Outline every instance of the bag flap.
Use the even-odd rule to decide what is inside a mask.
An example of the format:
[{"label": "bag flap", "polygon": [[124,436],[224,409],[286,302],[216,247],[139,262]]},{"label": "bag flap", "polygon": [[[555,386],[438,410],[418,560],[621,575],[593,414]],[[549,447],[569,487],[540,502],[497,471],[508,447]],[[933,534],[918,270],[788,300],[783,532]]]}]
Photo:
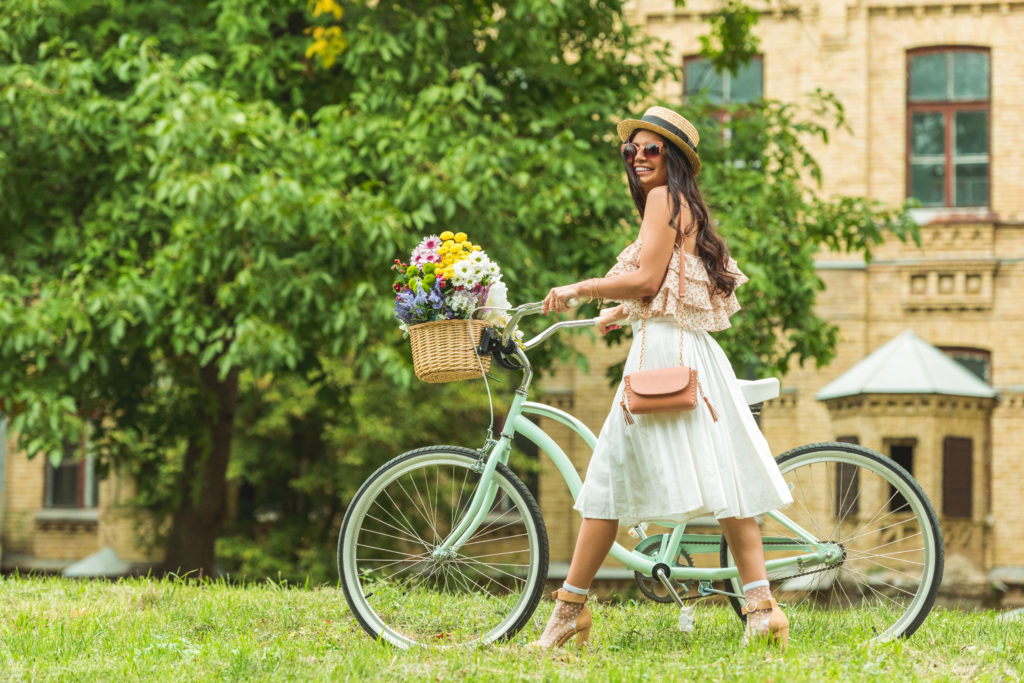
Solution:
[{"label": "bag flap", "polygon": [[692,371],[687,367],[679,366],[675,367],[640,371],[629,374],[629,384],[632,391],[639,395],[653,396],[680,392],[686,389],[690,381]]}]

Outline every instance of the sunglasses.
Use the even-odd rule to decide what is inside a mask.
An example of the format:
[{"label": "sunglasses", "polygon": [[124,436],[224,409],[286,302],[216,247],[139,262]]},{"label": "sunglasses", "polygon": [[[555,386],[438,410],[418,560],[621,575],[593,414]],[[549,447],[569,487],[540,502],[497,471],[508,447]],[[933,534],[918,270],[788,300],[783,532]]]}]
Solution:
[{"label": "sunglasses", "polygon": [[632,163],[641,149],[646,159],[650,159],[657,158],[663,151],[665,145],[661,142],[650,142],[643,145],[639,145],[633,142],[627,142],[622,144],[621,149],[621,153],[624,160],[628,163]]}]

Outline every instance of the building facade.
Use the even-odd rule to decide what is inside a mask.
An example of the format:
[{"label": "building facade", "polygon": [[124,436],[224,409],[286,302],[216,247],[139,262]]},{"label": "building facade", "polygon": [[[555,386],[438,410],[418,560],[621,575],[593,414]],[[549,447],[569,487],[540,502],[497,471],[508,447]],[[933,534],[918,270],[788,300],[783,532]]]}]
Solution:
[{"label": "building facade", "polygon": [[[783,379],[783,394],[764,408],[761,427],[776,454],[805,443],[852,439],[905,464],[924,487],[939,515],[947,544],[947,583],[1011,604],[1024,604],[1024,497],[1024,327],[1024,155],[1024,49],[1024,3],[911,0],[800,0],[763,6],[756,30],[762,54],[736,75],[718,74],[696,54],[717,2],[690,0],[681,9],[671,0],[635,0],[628,9],[629,19],[672,47],[680,78],[664,85],[658,96],[685,109],[685,96],[702,90],[722,101],[740,101],[761,97],[794,102],[818,88],[834,93],[844,107],[851,131],[835,131],[829,144],[813,148],[824,174],[823,194],[860,195],[896,206],[913,196],[922,206],[913,212],[921,228],[921,246],[891,240],[876,251],[870,264],[851,256],[820,254],[816,271],[827,287],[818,300],[818,312],[841,329],[839,352],[828,368],[794,367]],[[939,393],[867,393],[819,401],[818,392],[907,329],[994,388],[995,399]],[[546,383],[547,401],[570,409],[598,431],[612,400],[604,368],[623,359],[625,349],[581,340],[592,366],[589,374],[566,366]],[[561,484],[544,471],[540,481],[541,504],[548,524],[555,573],[569,560],[579,521]],[[586,446],[560,434],[582,475],[586,467]],[[603,576],[623,579],[609,563]]]},{"label": "building facade", "polygon": [[59,572],[104,549],[113,560],[90,565],[90,574],[118,574],[151,566],[156,555],[144,543],[142,525],[147,516],[138,514],[126,505],[134,493],[132,478],[115,476],[99,477],[91,457],[78,457],[82,444],[69,445],[62,461],[55,466],[44,456],[30,458],[16,447],[15,441],[5,429],[6,421],[0,418],[0,564],[4,570]]}]

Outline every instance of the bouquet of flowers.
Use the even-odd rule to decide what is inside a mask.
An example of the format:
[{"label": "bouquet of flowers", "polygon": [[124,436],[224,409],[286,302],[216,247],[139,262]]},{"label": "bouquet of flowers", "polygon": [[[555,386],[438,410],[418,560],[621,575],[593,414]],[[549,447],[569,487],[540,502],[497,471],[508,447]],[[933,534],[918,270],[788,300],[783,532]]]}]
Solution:
[{"label": "bouquet of flowers", "polygon": [[506,285],[502,281],[500,268],[488,256],[479,245],[473,244],[465,233],[446,231],[424,238],[412,252],[408,264],[396,258],[392,268],[396,275],[393,287],[395,294],[395,315],[403,332],[413,325],[440,320],[481,319],[493,325],[502,325],[509,319],[504,310],[509,307]]},{"label": "bouquet of flowers", "polygon": [[484,327],[506,325],[509,320],[507,289],[501,278],[500,268],[490,259],[480,246],[472,243],[465,233],[444,232],[424,238],[412,252],[408,264],[396,258],[393,265],[395,301],[394,313],[402,330],[409,335],[416,375],[425,382],[445,382],[482,377],[489,367],[490,356],[476,354]]}]

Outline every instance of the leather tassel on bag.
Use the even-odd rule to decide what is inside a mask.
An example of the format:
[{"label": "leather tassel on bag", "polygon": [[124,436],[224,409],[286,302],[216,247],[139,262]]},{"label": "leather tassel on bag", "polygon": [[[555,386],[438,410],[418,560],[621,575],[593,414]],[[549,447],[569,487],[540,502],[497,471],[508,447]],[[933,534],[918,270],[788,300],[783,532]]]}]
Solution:
[{"label": "leather tassel on bag", "polygon": [[716,412],[713,408],[710,402],[707,397],[703,393],[701,390],[701,395],[715,423],[719,420]]},{"label": "leather tassel on bag", "polygon": [[625,402],[626,401],[621,401],[620,404],[622,408],[624,416],[624,419],[627,425],[634,425],[635,421]]}]

